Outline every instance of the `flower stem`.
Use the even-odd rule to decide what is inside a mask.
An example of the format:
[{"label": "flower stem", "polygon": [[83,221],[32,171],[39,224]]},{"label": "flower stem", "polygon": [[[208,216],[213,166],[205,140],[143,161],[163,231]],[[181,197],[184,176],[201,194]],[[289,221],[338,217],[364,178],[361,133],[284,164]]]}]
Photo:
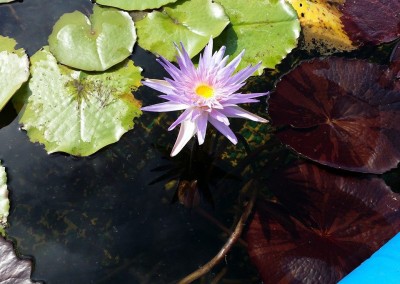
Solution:
[{"label": "flower stem", "polygon": [[[244,210],[237,224],[235,229],[227,241],[218,253],[207,263],[178,282],[178,284],[186,284],[191,283],[207,273],[216,265],[227,255],[231,248],[239,238],[241,235],[246,222],[253,208],[256,198],[258,192],[255,188],[252,193],[250,200],[248,201]],[[243,189],[245,192],[249,189],[252,184],[252,179],[246,183]]]}]

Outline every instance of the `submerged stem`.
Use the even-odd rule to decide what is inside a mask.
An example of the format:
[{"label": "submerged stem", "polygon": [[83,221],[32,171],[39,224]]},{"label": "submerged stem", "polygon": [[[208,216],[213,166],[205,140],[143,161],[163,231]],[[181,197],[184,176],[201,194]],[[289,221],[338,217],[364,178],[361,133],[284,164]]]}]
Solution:
[{"label": "submerged stem", "polygon": [[[251,197],[247,204],[237,224],[235,229],[227,241],[218,253],[207,263],[178,282],[178,284],[187,284],[192,282],[199,278],[207,273],[225,257],[233,245],[238,240],[241,235],[246,222],[253,208],[257,194],[257,190],[253,190]],[[246,192],[250,187],[252,183],[252,180],[248,181],[242,190]]]}]

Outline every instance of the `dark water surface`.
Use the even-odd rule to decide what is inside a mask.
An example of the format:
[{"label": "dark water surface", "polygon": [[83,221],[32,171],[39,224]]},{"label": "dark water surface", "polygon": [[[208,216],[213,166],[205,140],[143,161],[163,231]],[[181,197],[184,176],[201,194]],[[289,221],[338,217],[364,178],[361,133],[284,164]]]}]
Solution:
[{"label": "dark water surface", "polygon": [[[31,143],[25,132],[19,129],[18,119],[8,104],[7,111],[2,112],[2,121],[7,115],[9,124],[0,129],[0,158],[7,170],[11,200],[10,225],[7,231],[8,237],[16,242],[16,247],[21,254],[33,256],[35,261],[33,279],[56,283],[172,283],[191,272],[214,256],[226,239],[226,235],[213,223],[195,210],[185,209],[181,204],[170,204],[175,189],[165,190],[164,183],[148,184],[161,174],[152,172],[155,167],[171,163],[164,159],[164,152],[168,154],[177,132],[168,133],[164,124],[149,131],[146,126],[150,124],[157,114],[144,114],[133,130],[124,135],[120,141],[87,158],[79,158],[61,154],[48,155],[42,145]],[[0,5],[0,35],[14,37],[30,56],[47,43],[47,39],[56,20],[64,13],[79,10],[87,14],[91,13],[92,2],[80,0],[27,0],[23,2]],[[203,208],[227,227],[231,226],[237,213],[232,209],[241,186],[237,183],[232,183],[227,191],[214,197],[214,207],[204,202]],[[243,247],[236,246],[223,265],[227,270],[226,279],[232,279],[233,283],[249,283],[258,277],[246,259]],[[136,47],[132,59],[144,69],[144,76],[154,78],[163,76],[152,55]],[[155,102],[156,94],[148,89],[141,90],[136,95],[146,105]],[[182,154],[180,159],[186,159],[188,155]],[[231,206],[222,205],[222,200]],[[173,116],[163,118],[170,121]],[[222,271],[219,266],[215,272]]]}]

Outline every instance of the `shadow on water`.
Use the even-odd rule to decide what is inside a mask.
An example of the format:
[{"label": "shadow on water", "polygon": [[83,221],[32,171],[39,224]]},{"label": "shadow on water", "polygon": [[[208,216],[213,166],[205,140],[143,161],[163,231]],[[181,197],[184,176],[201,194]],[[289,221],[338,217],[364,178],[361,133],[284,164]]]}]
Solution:
[{"label": "shadow on water", "polygon": [[[164,162],[162,155],[151,145],[157,141],[170,149],[176,134],[165,131],[163,121],[160,126],[149,131],[147,126],[153,123],[157,114],[145,114],[133,130],[124,135],[120,142],[109,146],[90,157],[78,158],[62,154],[47,155],[42,145],[31,143],[25,132],[20,130],[17,115],[13,112],[0,132],[0,158],[7,170],[11,201],[10,226],[7,230],[8,236],[16,242],[19,253],[33,256],[35,260],[33,279],[43,280],[49,283],[173,283],[210,259],[218,250],[225,239],[218,228],[196,213],[187,211],[183,206],[169,204],[174,195],[173,191],[166,191],[163,184],[148,185],[154,178],[152,170]],[[47,38],[55,21],[64,13],[79,10],[89,15],[92,5],[90,1],[30,0],[0,6],[0,34],[16,38],[19,47],[25,48],[30,56],[47,43]],[[132,58],[138,66],[144,66],[144,76],[161,78],[164,74],[154,62],[154,56],[136,47]],[[146,104],[154,103],[156,99],[155,93],[142,87],[136,96]],[[237,271],[238,264],[244,272],[241,252],[238,248],[232,255],[239,254],[240,263],[230,265]],[[225,226],[231,226],[232,219],[225,219]],[[222,213],[216,209],[212,213],[215,217]],[[170,121],[172,117],[167,115],[163,120]],[[238,192],[235,187],[229,192]]]}]

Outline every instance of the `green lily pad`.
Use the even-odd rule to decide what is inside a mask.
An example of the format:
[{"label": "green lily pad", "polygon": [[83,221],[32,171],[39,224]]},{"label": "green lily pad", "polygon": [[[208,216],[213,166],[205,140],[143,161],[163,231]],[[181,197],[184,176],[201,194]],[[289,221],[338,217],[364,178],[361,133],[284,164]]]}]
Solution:
[{"label": "green lily pad", "polygon": [[155,9],[170,3],[176,2],[178,0],[123,0],[97,0],[96,3],[107,6],[115,7],[120,9],[129,11],[138,10]]},{"label": "green lily pad", "polygon": [[141,85],[141,68],[134,66],[133,61],[127,60],[103,73],[86,73],[82,71],[71,69],[58,63],[46,46],[31,58],[32,65],[31,69],[32,77],[29,83],[30,95],[20,122],[26,130],[31,141],[43,143],[48,153],[60,151],[79,156],[88,156],[105,146],[118,141],[123,134],[134,127],[133,119],[141,115],[140,104],[133,96],[131,92]]},{"label": "green lily pad", "polygon": [[300,26],[297,14],[293,7],[285,1],[271,0],[255,0],[251,1],[251,6],[247,1],[225,0],[215,0],[224,7],[226,13],[231,21],[231,25],[226,29],[220,37],[220,44],[227,46],[227,53],[236,56],[244,49],[246,51],[238,68],[242,68],[250,64],[254,65],[261,61],[263,63],[258,70],[258,75],[262,74],[264,68],[274,68],[291,50],[297,46],[297,40],[300,34]]},{"label": "green lily pad", "polygon": [[0,4],[3,3],[7,3],[12,2],[17,0],[0,0]]},{"label": "green lily pad", "polygon": [[29,77],[29,61],[27,56],[24,50],[22,49],[15,50],[16,42],[14,39],[0,36],[0,110],[4,109],[3,108],[13,95],[20,87]]},{"label": "green lily pad", "polygon": [[166,6],[160,11],[154,11],[148,14],[141,20],[136,22],[138,37],[138,43],[141,47],[158,55],[161,55],[171,61],[174,61],[177,54],[173,43],[183,43],[190,57],[194,56],[202,50],[208,42],[211,36],[214,37],[218,36],[229,23],[229,20],[225,14],[223,9],[220,5],[209,0],[197,0],[183,1],[181,0],[173,4]]},{"label": "green lily pad", "polygon": [[98,6],[94,6],[92,15],[88,18],[79,11],[64,14],[56,23],[48,40],[51,51],[60,63],[79,69],[89,71],[103,71],[114,65],[119,63],[131,55],[136,38],[136,33],[133,20],[127,12],[121,11],[111,8],[102,8]]},{"label": "green lily pad", "polygon": [[5,228],[7,224],[7,218],[9,214],[9,211],[10,205],[8,197],[7,180],[5,169],[2,165],[1,167],[1,161],[0,164],[0,235],[5,235],[4,227]]}]

